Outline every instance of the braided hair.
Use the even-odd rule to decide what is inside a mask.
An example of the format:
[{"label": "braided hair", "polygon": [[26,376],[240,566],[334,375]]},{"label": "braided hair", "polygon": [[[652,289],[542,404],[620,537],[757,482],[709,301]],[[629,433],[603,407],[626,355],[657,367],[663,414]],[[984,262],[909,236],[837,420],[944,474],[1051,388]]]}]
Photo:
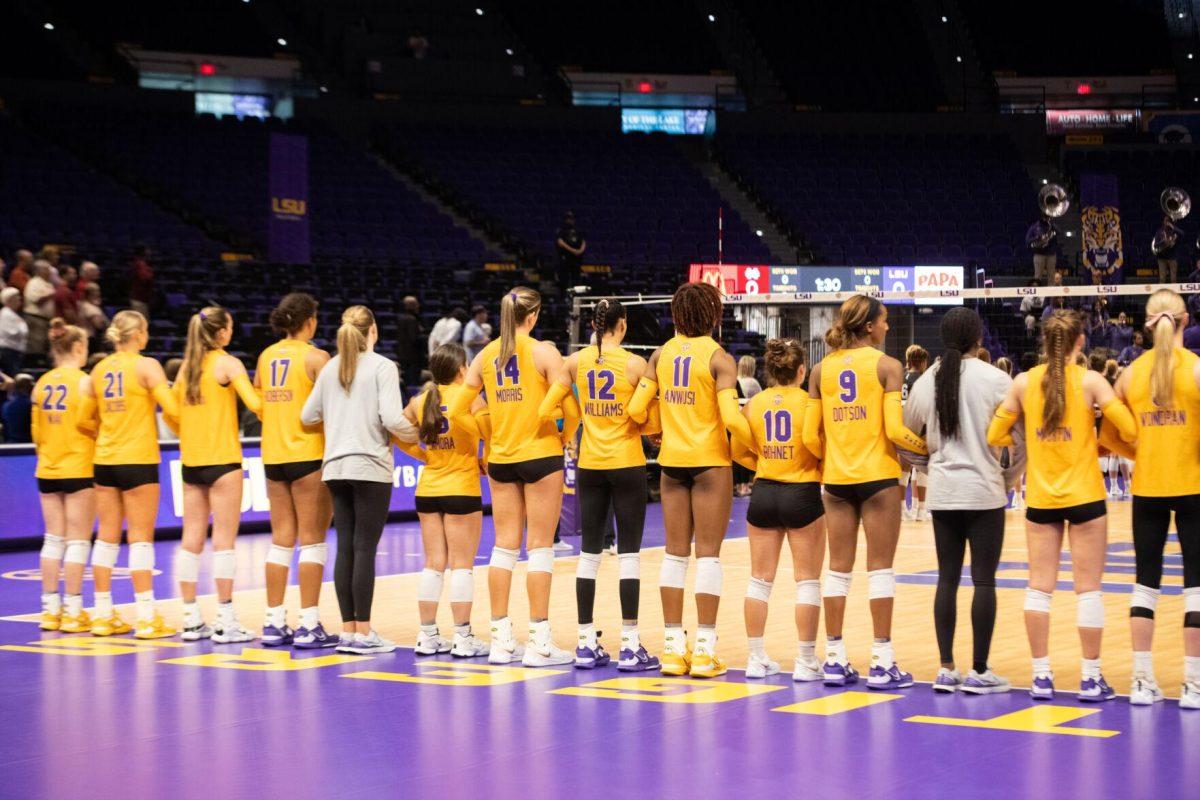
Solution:
[{"label": "braided hair", "polygon": [[604,335],[615,330],[620,320],[625,319],[627,315],[625,308],[619,301],[605,298],[600,300],[596,305],[593,316],[592,326],[596,336],[597,360],[602,358],[602,340]]},{"label": "braided hair", "polygon": [[711,284],[699,282],[690,282],[682,285],[677,289],[671,302],[671,312],[673,323],[677,333],[689,337],[698,337],[711,335],[721,320],[722,308],[721,290]]},{"label": "braided hair", "polygon": [[1052,313],[1043,325],[1043,333],[1047,368],[1042,380],[1041,385],[1044,400],[1042,420],[1043,429],[1049,431],[1059,427],[1065,414],[1066,396],[1065,373],[1068,356],[1082,332],[1082,324],[1078,314],[1068,310],[1059,310]]}]

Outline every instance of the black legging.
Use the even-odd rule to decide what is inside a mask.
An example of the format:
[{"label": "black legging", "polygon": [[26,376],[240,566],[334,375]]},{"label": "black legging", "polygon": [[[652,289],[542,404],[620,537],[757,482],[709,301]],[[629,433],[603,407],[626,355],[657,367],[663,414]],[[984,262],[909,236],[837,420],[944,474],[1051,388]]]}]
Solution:
[{"label": "black legging", "polygon": [[376,552],[388,515],[392,487],[391,483],[355,480],[332,480],[326,482],[332,496],[335,526],[337,531],[337,555],[334,572],[334,583],[343,622],[370,621],[374,590]]},{"label": "black legging", "polygon": [[[579,499],[582,528],[582,552],[598,555],[603,550],[606,518],[611,508],[615,515],[618,554],[640,552],[645,522],[647,490],[647,472],[644,466],[608,470],[578,469],[576,483]],[[618,585],[623,620],[635,620],[639,616],[640,579],[621,579]],[[591,624],[594,610],[595,579],[576,578],[577,605],[580,625]]]},{"label": "black legging", "polygon": [[953,645],[957,613],[957,592],[960,581],[966,547],[969,541],[971,556],[971,575],[974,586],[971,615],[974,640],[972,668],[981,674],[986,671],[996,614],[995,578],[1003,543],[1005,520],[1004,507],[987,510],[932,511],[939,574],[934,604],[935,625],[941,661],[945,663],[953,663]]},{"label": "black legging", "polygon": [[1171,520],[1171,512],[1175,511],[1175,523],[1182,555],[1185,588],[1200,586],[1200,494],[1172,497],[1146,497],[1134,495],[1132,507],[1132,532],[1135,550],[1136,582],[1149,588],[1160,589],[1163,569],[1163,555]]}]

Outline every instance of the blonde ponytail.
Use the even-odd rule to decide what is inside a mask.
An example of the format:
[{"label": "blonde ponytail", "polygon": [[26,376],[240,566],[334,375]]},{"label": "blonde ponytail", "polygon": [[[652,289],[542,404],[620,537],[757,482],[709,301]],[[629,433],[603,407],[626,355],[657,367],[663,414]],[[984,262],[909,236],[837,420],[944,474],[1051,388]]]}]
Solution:
[{"label": "blonde ponytail", "polygon": [[186,390],[185,401],[192,406],[201,403],[201,377],[204,358],[208,352],[219,348],[216,337],[230,323],[231,319],[227,311],[217,306],[209,306],[194,314],[189,321],[184,356],[184,363],[181,369]]},{"label": "blonde ponytail", "polygon": [[339,362],[339,382],[345,392],[349,392],[355,377],[359,355],[367,350],[367,343],[370,330],[375,324],[375,316],[366,306],[356,305],[346,309],[342,316],[342,322],[337,334],[337,342]]},{"label": "blonde ponytail", "polygon": [[1159,289],[1148,299],[1146,309],[1146,326],[1153,339],[1154,361],[1151,376],[1151,398],[1156,407],[1167,408],[1173,404],[1173,381],[1175,338],[1176,332],[1182,324],[1186,309],[1183,299],[1176,293],[1168,289]]},{"label": "blonde ponytail", "polygon": [[515,353],[516,345],[516,327],[523,323],[532,315],[537,314],[540,310],[541,301],[539,293],[527,287],[515,287],[502,298],[500,313],[500,350],[497,364],[501,369]]},{"label": "blonde ponytail", "polygon": [[1083,329],[1079,316],[1074,311],[1054,311],[1043,325],[1043,331],[1047,368],[1041,383],[1043,398],[1042,429],[1048,434],[1062,425],[1066,408],[1066,380],[1065,375],[1068,356]]}]

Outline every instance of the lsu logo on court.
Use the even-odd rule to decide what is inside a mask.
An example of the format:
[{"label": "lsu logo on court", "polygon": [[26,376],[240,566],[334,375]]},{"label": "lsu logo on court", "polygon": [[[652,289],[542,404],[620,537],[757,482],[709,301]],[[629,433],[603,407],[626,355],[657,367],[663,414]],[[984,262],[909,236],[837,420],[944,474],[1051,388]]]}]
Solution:
[{"label": "lsu logo on court", "polygon": [[301,199],[272,197],[271,202],[272,211],[275,215],[300,217],[306,215],[307,207],[306,200]]}]

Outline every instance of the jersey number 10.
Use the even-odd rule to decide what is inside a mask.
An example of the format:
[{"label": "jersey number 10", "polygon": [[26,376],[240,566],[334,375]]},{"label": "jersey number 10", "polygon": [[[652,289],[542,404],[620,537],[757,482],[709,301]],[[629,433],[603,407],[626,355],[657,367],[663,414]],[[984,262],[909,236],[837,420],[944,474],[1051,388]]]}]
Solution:
[{"label": "jersey number 10", "polygon": [[790,412],[785,410],[774,411],[769,409],[763,415],[766,438],[768,442],[774,441],[779,442],[790,442],[792,435],[792,420]]}]

